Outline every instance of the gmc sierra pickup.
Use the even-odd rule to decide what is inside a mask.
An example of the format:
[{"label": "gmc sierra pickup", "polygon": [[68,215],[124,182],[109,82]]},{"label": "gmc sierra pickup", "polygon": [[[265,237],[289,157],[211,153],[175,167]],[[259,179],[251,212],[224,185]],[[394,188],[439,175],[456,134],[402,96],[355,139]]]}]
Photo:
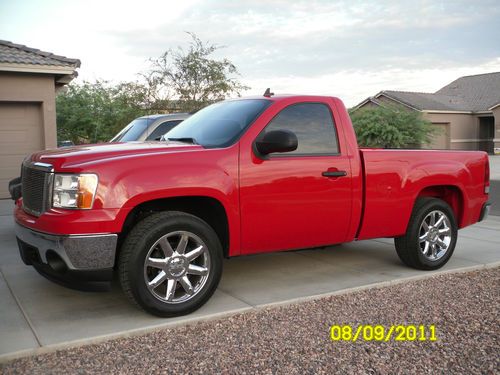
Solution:
[{"label": "gmc sierra pickup", "polygon": [[311,96],[275,96],[268,93],[263,96],[224,101],[208,106],[183,122],[167,134],[168,141],[160,142],[89,145],[35,153],[23,160],[21,178],[11,181],[10,190],[15,201],[16,234],[22,259],[46,277],[59,282],[108,281],[116,271],[124,292],[137,305],[157,316],[172,316],[190,313],[205,303],[214,292],[221,278],[223,257],[323,246],[379,237],[394,237],[396,250],[402,262],[411,267],[426,270],[441,268],[451,257],[457,240],[457,230],[482,220],[488,215],[489,165],[485,152],[359,149],[349,116],[341,100],[333,97]]}]

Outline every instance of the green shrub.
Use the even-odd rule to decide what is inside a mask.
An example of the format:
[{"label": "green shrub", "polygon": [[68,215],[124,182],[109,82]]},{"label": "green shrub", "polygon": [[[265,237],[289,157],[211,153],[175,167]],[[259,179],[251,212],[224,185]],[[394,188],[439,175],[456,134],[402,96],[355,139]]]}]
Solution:
[{"label": "green shrub", "polygon": [[431,143],[438,130],[431,125],[431,123],[423,118],[420,112],[409,110],[401,106],[379,106],[375,107],[361,108],[350,112],[351,119],[355,130],[360,147],[410,148],[418,148]]}]

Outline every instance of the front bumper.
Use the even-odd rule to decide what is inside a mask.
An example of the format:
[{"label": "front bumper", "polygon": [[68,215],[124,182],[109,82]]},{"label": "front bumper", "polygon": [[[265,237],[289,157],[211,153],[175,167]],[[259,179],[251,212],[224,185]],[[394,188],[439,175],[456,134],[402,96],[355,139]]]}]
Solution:
[{"label": "front bumper", "polygon": [[117,234],[65,235],[57,235],[38,232],[16,223],[15,230],[21,257],[25,264],[34,266],[39,272],[55,281],[108,281],[112,278],[117,242]]}]

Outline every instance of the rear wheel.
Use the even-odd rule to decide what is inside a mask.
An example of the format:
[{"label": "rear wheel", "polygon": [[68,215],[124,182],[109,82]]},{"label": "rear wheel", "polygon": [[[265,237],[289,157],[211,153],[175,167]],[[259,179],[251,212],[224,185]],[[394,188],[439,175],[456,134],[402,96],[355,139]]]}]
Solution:
[{"label": "rear wheel", "polygon": [[397,253],[401,260],[407,265],[414,268],[426,270],[432,270],[437,269],[445,265],[450,258],[455,248],[457,237],[457,225],[453,212],[448,204],[440,199],[432,198],[419,198],[416,203],[409,222],[406,234],[403,236],[395,239],[395,245]]},{"label": "rear wheel", "polygon": [[180,212],[164,212],[151,215],[136,225],[125,240],[121,253],[119,263],[120,282],[125,293],[133,302],[152,314],[164,317],[188,314],[202,306],[215,291],[222,273],[222,250],[219,239],[211,227],[202,220],[194,216]]}]

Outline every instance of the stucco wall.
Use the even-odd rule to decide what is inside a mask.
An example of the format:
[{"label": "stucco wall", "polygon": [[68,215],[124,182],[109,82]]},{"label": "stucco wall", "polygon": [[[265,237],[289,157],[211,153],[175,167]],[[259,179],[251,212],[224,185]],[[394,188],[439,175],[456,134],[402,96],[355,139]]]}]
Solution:
[{"label": "stucco wall", "polygon": [[495,121],[495,126],[494,143],[495,153],[499,153],[500,155],[500,106],[494,109],[493,110],[493,114]]},{"label": "stucco wall", "polygon": [[55,102],[55,81],[54,76],[50,75],[26,74],[20,73],[0,72],[0,101],[9,102],[22,102],[41,103],[43,133],[44,137],[43,142],[44,148],[53,148],[57,147],[56,117]]},{"label": "stucco wall", "polygon": [[449,123],[449,134],[450,138],[449,143],[450,149],[463,150],[475,150],[479,149],[479,142],[477,141],[479,133],[479,122],[476,116],[468,114],[444,113],[424,113],[423,116],[431,122],[434,123]]}]

